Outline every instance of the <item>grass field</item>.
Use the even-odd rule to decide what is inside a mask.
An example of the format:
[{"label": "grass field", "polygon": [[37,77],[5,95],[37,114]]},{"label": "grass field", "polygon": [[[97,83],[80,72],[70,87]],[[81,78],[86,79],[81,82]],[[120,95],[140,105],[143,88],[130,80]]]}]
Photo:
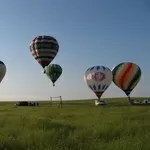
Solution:
[{"label": "grass field", "polygon": [[40,103],[40,107],[17,107],[10,103],[0,103],[0,150],[150,150],[150,143],[148,142],[150,138],[150,106],[129,106],[127,100],[128,99],[109,99],[109,105],[96,107],[94,104],[94,101],[89,100],[87,101],[76,101],[64,102],[63,108],[57,108],[57,105],[55,104],[51,107],[49,103],[47,102]]}]

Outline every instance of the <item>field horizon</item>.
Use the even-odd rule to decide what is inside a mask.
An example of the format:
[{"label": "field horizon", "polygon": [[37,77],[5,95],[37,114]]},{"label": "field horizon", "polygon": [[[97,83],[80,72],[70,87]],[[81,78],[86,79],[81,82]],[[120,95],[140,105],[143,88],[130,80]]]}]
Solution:
[{"label": "field horizon", "polygon": [[[21,100],[0,100],[0,104],[2,101],[2,103],[6,102],[7,103],[11,103],[21,101],[26,101],[31,102],[29,101],[33,102],[31,101],[35,102],[33,101],[44,102],[49,102],[50,100],[51,99],[45,100],[23,100],[19,99]],[[121,100],[126,101],[127,100],[128,102],[128,98],[126,97],[110,97],[112,98],[108,97],[109,98],[105,97],[107,98],[101,98],[102,100],[115,101],[119,101],[117,100],[121,101],[119,100],[123,101]],[[88,102],[91,101],[95,100],[98,98],[93,98],[91,99],[71,99],[73,100],[69,99],[71,100],[62,99],[63,102],[69,102],[67,101],[76,102],[74,101],[80,102],[85,101],[83,102],[88,101]],[[150,99],[150,97],[131,97],[131,99],[138,99],[136,100],[142,99],[140,100],[145,99]],[[56,102],[61,100],[58,99],[53,99],[53,101],[55,101]]]}]

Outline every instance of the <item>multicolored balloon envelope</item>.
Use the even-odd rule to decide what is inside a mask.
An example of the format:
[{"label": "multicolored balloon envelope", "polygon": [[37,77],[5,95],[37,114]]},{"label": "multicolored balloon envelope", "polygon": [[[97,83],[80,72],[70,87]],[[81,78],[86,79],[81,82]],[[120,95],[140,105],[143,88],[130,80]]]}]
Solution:
[{"label": "multicolored balloon envelope", "polygon": [[121,63],[116,66],[112,69],[113,77],[113,81],[117,87],[118,87],[125,92],[125,93],[129,98],[129,96],[132,91],[136,86],[140,80],[141,76],[142,73],[140,68],[137,64],[130,62],[125,62]]},{"label": "multicolored balloon envelope", "polygon": [[50,64],[44,68],[44,72],[49,78],[52,82],[53,84],[54,87],[55,85],[55,83],[59,77],[60,77],[62,73],[62,69],[60,65],[56,64]]},{"label": "multicolored balloon envelope", "polygon": [[88,68],[85,73],[84,78],[85,81],[91,90],[95,93],[98,98],[99,99],[100,99],[102,95],[110,85],[112,81],[112,73],[110,69],[104,66],[95,66]]},{"label": "multicolored balloon envelope", "polygon": [[0,83],[2,81],[6,73],[6,68],[5,64],[1,61],[0,62]]},{"label": "multicolored balloon envelope", "polygon": [[59,45],[57,41],[54,37],[50,36],[49,36],[43,35],[45,36],[38,36],[33,39],[30,44],[30,50],[32,54],[32,55],[43,68],[46,66],[48,66],[50,64],[57,54],[59,50]]}]

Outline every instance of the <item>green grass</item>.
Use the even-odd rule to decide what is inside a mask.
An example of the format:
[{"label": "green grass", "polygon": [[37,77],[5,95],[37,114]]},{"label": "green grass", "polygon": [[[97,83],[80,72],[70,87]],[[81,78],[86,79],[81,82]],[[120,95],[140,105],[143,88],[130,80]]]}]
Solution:
[{"label": "green grass", "polygon": [[150,106],[129,106],[126,99],[109,99],[109,105],[96,107],[94,104],[94,101],[78,101],[64,102],[63,108],[57,108],[56,102],[51,108],[49,102],[39,103],[42,104],[38,107],[16,107],[11,103],[0,103],[0,150],[150,150],[150,145],[149,141],[150,137]]}]

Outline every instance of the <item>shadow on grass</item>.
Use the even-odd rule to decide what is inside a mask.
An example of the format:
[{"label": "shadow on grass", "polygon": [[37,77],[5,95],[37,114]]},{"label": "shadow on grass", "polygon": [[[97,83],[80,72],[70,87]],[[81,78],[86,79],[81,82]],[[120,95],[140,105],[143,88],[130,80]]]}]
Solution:
[{"label": "shadow on grass", "polygon": [[126,104],[122,103],[124,104],[118,103],[111,103],[107,105],[110,107],[119,107],[117,106],[122,107],[128,106],[127,107],[132,105]]},{"label": "shadow on grass", "polygon": [[125,107],[125,106],[129,107],[140,106],[145,106],[143,107],[147,106],[150,106],[150,104],[132,104],[124,103],[120,103],[116,102],[118,103],[112,102],[114,103],[107,103],[109,104],[106,106],[110,107]]},{"label": "shadow on grass", "polygon": [[142,104],[136,104],[132,105],[128,104],[116,104],[114,105],[109,106],[112,107],[126,107],[124,106],[131,107],[139,107],[137,106],[144,107],[150,107],[150,105]]}]

